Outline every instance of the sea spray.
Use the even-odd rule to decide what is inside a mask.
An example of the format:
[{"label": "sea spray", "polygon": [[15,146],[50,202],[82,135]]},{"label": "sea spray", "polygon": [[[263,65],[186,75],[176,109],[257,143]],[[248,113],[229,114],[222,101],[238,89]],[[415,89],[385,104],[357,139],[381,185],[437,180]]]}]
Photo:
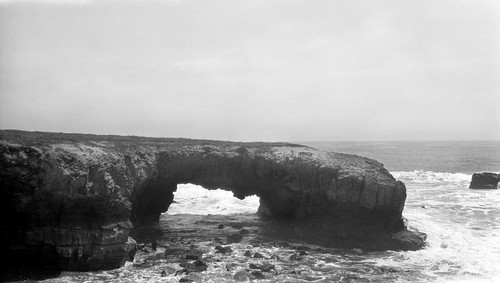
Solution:
[{"label": "sea spray", "polygon": [[259,199],[256,195],[249,196],[242,200],[235,198],[231,192],[218,189],[210,191],[200,186],[189,184],[177,184],[177,190],[174,194],[174,203],[171,205],[166,213],[169,215],[180,214],[217,214],[252,213],[256,213],[259,205]]},{"label": "sea spray", "polygon": [[470,278],[488,278],[492,280],[500,275],[500,191],[477,191],[468,189],[471,176],[466,174],[441,172],[423,171],[418,170],[409,172],[393,172],[394,177],[404,182],[407,187],[407,197],[404,215],[409,221],[410,226],[427,233],[428,248],[422,250],[408,253],[407,262],[411,262],[424,267],[423,273],[444,280],[460,280]]}]

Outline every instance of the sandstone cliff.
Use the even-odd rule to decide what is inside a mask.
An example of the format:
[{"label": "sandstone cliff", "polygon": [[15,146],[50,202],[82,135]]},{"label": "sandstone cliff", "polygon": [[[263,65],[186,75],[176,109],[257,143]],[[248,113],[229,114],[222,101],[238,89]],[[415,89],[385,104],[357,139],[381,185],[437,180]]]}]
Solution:
[{"label": "sandstone cliff", "polygon": [[418,249],[423,247],[425,238],[423,234],[406,230],[402,216],[406,195],[404,183],[395,180],[377,161],[357,156],[337,153],[329,153],[304,146],[284,143],[239,143],[216,141],[69,134],[11,131],[0,131],[0,176],[2,216],[6,219],[2,223],[2,244],[6,252],[22,258],[27,254],[35,263],[52,264],[62,269],[83,270],[116,268],[122,264],[129,232],[132,226],[158,220],[161,213],[166,211],[172,202],[176,185],[182,183],[198,184],[208,189],[220,188],[231,191],[240,199],[256,193],[262,202],[259,211],[272,217],[282,217],[294,220],[291,225],[296,225],[296,231],[307,240],[328,246],[376,249]]}]

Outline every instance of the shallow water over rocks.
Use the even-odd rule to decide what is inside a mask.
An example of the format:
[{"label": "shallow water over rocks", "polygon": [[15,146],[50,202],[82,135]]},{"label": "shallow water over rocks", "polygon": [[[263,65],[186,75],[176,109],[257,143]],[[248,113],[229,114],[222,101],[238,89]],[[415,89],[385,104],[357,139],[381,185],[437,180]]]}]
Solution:
[{"label": "shallow water over rocks", "polygon": [[[404,268],[392,265],[391,261],[403,260],[398,252],[367,252],[357,249],[348,250],[330,249],[304,243],[277,230],[272,231],[271,227],[279,227],[275,221],[265,220],[254,214],[208,215],[182,215],[170,215],[161,220],[158,226],[136,230],[133,235],[139,243],[148,243],[139,250],[134,261],[117,270],[85,273],[64,272],[59,279],[77,282],[103,281],[109,282],[178,282],[188,275],[182,271],[183,263],[195,263],[194,259],[185,259],[190,250],[196,250],[203,253],[201,257],[207,265],[207,271],[197,273],[197,279],[204,282],[232,282],[240,280],[264,280],[269,282],[386,282],[401,279],[411,281],[419,280],[428,281],[430,276],[418,272],[420,266],[408,266]],[[249,231],[239,243],[227,243],[227,237],[244,229]],[[157,250],[152,249],[150,242],[157,242]],[[219,247],[230,248],[228,252],[221,252]],[[224,224],[224,229],[217,229],[220,223]],[[381,257],[386,259],[388,264],[381,262]]]},{"label": "shallow water over rocks", "polygon": [[[207,265],[207,271],[191,273],[188,278],[203,282],[234,282],[238,280],[251,280],[265,282],[498,282],[500,278],[500,222],[499,191],[480,192],[468,189],[470,175],[419,171],[407,172],[394,172],[395,177],[405,182],[408,188],[408,197],[404,213],[409,220],[408,225],[428,234],[428,247],[418,251],[384,251],[372,252],[359,249],[330,249],[305,243],[294,233],[285,229],[287,225],[255,215],[258,204],[258,198],[248,198],[242,201],[231,196],[211,195],[228,193],[220,191],[210,192],[200,188],[189,187],[177,190],[175,203],[156,225],[134,230],[132,235],[144,247],[137,252],[135,260],[116,270],[95,272],[65,272],[46,282],[178,282],[187,276],[181,265],[195,263],[195,258],[185,259],[190,249],[202,252],[202,259]],[[242,240],[237,243],[227,243],[227,237],[238,233],[242,234]],[[158,244],[155,251],[150,247],[153,241]],[[187,214],[202,211],[206,214]],[[228,250],[223,253],[218,246]]]}]

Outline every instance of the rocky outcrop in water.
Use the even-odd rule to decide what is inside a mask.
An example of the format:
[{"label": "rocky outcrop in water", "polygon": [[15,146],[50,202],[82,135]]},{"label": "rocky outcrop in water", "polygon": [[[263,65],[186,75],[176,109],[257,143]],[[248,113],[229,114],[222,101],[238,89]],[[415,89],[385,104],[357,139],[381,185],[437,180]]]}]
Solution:
[{"label": "rocky outcrop in water", "polygon": [[485,172],[481,173],[475,173],[472,175],[472,179],[469,188],[472,189],[498,189],[498,184],[500,180],[500,174],[493,173],[489,172]]},{"label": "rocky outcrop in water", "polygon": [[407,230],[403,222],[402,213],[406,197],[406,189],[403,183],[395,180],[378,161],[353,155],[330,153],[299,145],[280,143],[238,143],[217,141],[67,134],[12,131],[0,131],[0,178],[2,215],[7,216],[2,225],[2,249],[12,258],[22,260],[28,257],[35,264],[48,264],[66,270],[109,269],[119,267],[130,250],[126,244],[132,224],[138,226],[158,220],[161,213],[167,211],[177,184],[192,183],[211,189],[219,188],[233,192],[234,196],[241,199],[254,193],[260,197],[260,212],[271,217],[288,219],[296,234],[308,241],[331,247],[414,250],[424,246],[425,235]]}]

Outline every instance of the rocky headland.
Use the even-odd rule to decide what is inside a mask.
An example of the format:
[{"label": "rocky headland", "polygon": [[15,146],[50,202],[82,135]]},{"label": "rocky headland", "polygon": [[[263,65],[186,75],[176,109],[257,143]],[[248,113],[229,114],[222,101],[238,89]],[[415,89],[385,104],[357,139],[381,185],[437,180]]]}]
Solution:
[{"label": "rocky headland", "polygon": [[2,252],[12,260],[65,270],[92,270],[117,268],[133,255],[132,241],[129,237],[130,229],[158,221],[161,213],[167,211],[173,200],[177,184],[188,183],[200,185],[207,189],[219,188],[233,192],[234,196],[241,199],[254,194],[260,197],[260,213],[276,219],[286,219],[294,232],[306,241],[328,247],[362,248],[372,250],[416,250],[425,246],[425,234],[406,229],[402,214],[406,197],[406,186],[396,179],[377,161],[353,155],[321,151],[307,146],[284,143],[241,143],[220,141],[51,133],[4,130],[0,132],[0,173],[2,225]]}]

